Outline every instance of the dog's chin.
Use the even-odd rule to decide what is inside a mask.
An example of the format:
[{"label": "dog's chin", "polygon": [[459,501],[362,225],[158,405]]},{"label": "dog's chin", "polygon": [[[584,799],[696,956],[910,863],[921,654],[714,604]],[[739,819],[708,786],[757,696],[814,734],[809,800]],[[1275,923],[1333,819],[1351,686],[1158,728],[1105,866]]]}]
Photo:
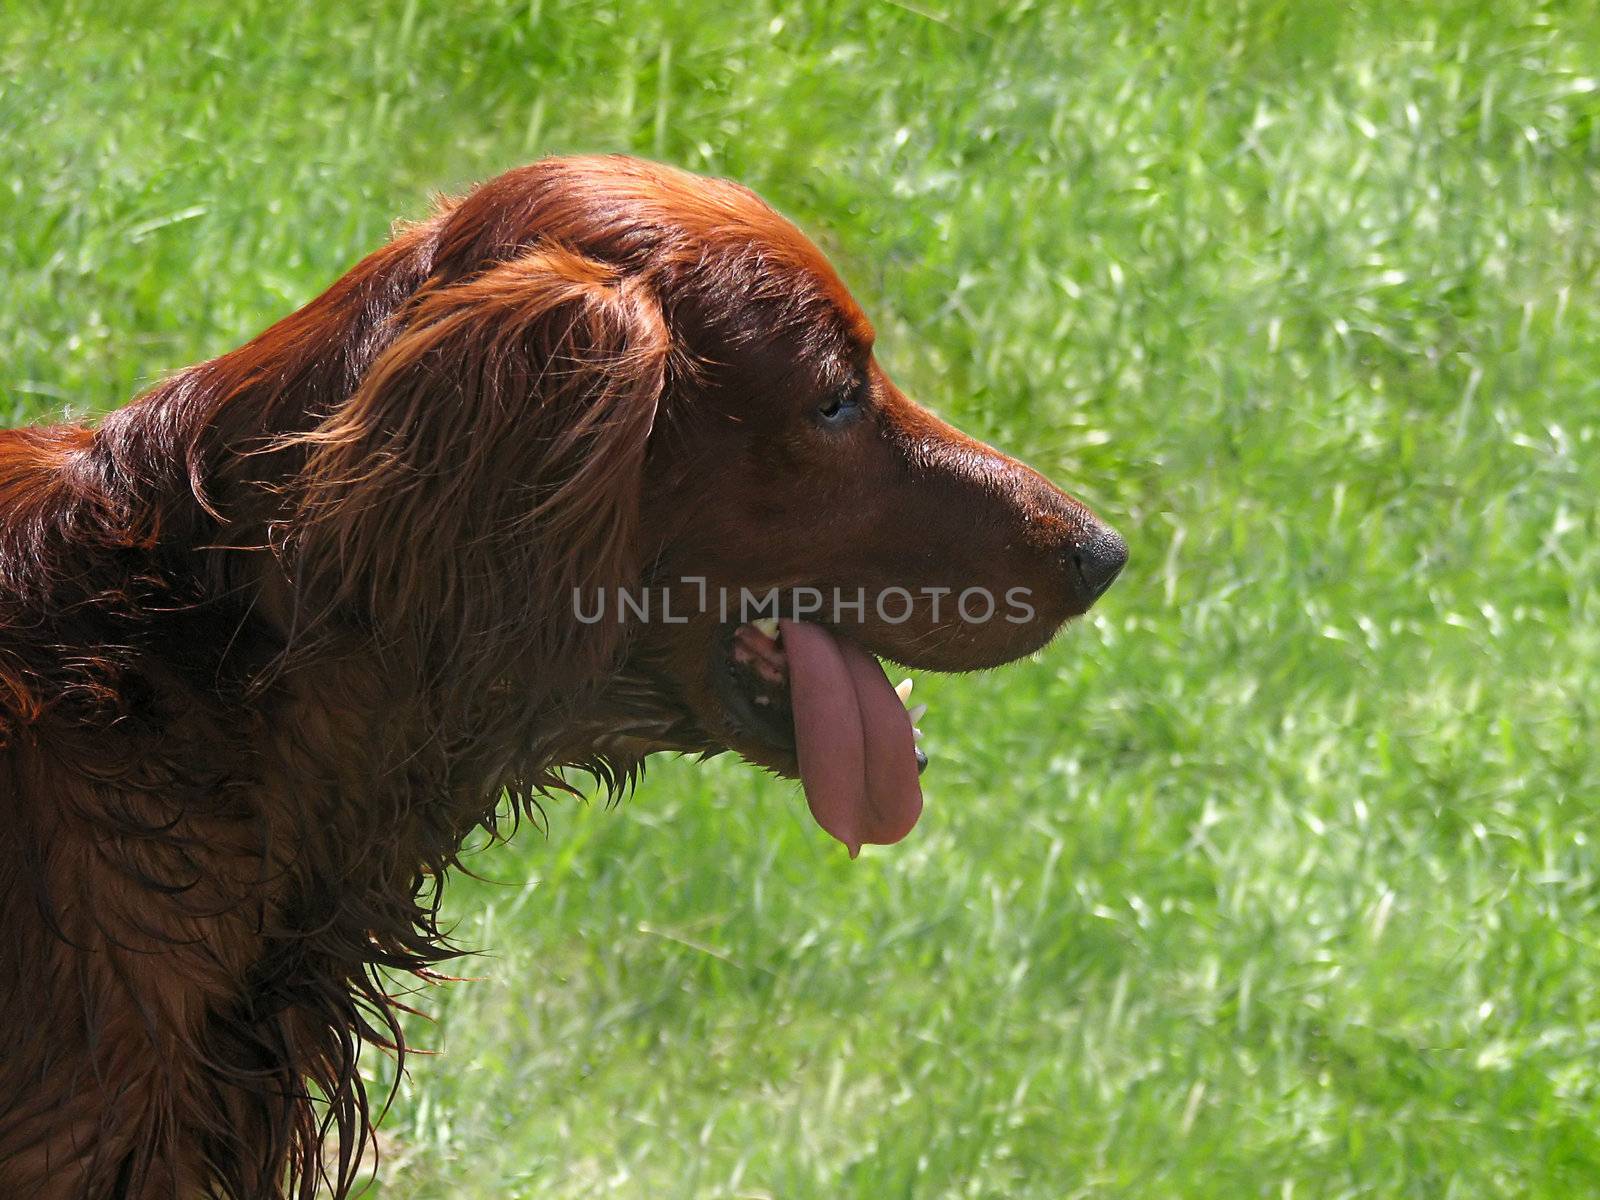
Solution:
[{"label": "dog's chin", "polygon": [[[652,709],[672,712],[675,717],[653,719],[656,729],[639,728],[609,741],[638,760],[655,753],[686,753],[709,757],[730,751],[751,764],[788,779],[800,778],[793,695],[785,657],[776,634],[762,634],[755,626],[768,623],[713,622],[680,628],[671,644],[650,646],[645,655],[653,665]],[[885,666],[940,673],[964,673],[1002,666],[1042,649],[1056,636],[1065,621],[1045,619],[995,630],[977,626],[954,626],[934,631],[915,631],[902,626],[827,626],[832,637],[852,642]]]},{"label": "dog's chin", "polygon": [[[926,707],[911,700],[912,680],[894,683],[882,660],[906,662],[923,669],[965,671],[1001,665],[1047,644],[1056,626],[1011,629],[998,649],[945,635],[936,647],[912,637],[867,640],[865,627],[839,628],[808,621],[763,618],[744,623],[710,622],[674,630],[673,638],[636,645],[630,665],[606,691],[612,717],[631,711],[631,720],[609,724],[591,759],[610,779],[633,779],[646,754],[668,751],[708,756],[728,751],[778,776],[800,781],[811,817],[854,856],[866,845],[899,842],[915,827],[924,806],[920,777],[929,764],[919,724]],[[624,757],[632,764],[619,774],[616,763]]]},{"label": "dog's chin", "polygon": [[[787,778],[799,778],[794,698],[781,643],[746,624],[725,623],[715,629],[709,650],[709,687],[699,689],[702,701],[695,718],[717,750],[730,750],[753,764]],[[925,640],[868,639],[873,630],[830,627],[831,637],[850,640],[885,665],[943,673],[971,672],[1001,666],[1040,650],[1055,637],[1061,622],[1013,627],[1001,645],[957,636]]]}]

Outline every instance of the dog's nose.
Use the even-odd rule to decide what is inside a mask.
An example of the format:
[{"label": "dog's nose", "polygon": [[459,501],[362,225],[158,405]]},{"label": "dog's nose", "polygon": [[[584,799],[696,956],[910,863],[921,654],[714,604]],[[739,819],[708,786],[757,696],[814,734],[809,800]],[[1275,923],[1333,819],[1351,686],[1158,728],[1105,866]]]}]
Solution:
[{"label": "dog's nose", "polygon": [[1075,543],[1068,553],[1070,568],[1074,571],[1084,590],[1086,603],[1092,603],[1110,587],[1126,563],[1128,554],[1127,546],[1122,537],[1106,525],[1096,522],[1087,535]]}]

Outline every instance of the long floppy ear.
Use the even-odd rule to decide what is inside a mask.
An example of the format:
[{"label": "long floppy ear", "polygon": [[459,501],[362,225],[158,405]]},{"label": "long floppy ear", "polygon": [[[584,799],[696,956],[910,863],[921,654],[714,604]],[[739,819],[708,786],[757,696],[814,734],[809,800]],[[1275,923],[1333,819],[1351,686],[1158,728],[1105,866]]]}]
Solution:
[{"label": "long floppy ear", "polygon": [[283,541],[286,566],[302,612],[313,620],[337,613],[368,627],[386,661],[416,670],[419,684],[456,690],[490,687],[525,665],[540,677],[517,682],[544,695],[583,684],[615,654],[622,633],[613,622],[584,625],[575,616],[573,590],[630,586],[638,577],[636,538],[645,450],[666,377],[670,341],[659,307],[643,285],[577,253],[548,245],[456,284],[425,289],[395,318],[403,328],[349,399],[303,438],[308,453]]}]

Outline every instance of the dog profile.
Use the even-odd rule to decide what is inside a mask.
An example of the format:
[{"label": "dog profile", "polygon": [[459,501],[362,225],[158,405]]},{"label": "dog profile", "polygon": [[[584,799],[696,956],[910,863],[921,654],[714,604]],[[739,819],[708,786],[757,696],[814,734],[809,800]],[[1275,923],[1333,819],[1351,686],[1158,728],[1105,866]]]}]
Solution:
[{"label": "dog profile", "polygon": [[[904,836],[921,810],[914,725],[876,659],[939,672],[990,668],[1036,650],[1110,586],[1127,554],[1116,533],[1032,470],[952,429],[902,395],[873,359],[873,328],[818,249],[744,187],[624,157],[550,159],[502,175],[400,232],[315,299],[235,351],[179,372],[100,422],[0,431],[0,1196],[298,1198],[351,1192],[372,1114],[355,1064],[364,1042],[404,1050],[387,971],[424,974],[451,954],[436,923],[442,882],[468,836],[589,774],[612,791],[630,787],[651,752],[730,752],[801,783],[819,824],[851,849]],[[770,610],[745,620],[749,595],[772,598]],[[668,603],[666,620],[643,610],[652,591]]]}]

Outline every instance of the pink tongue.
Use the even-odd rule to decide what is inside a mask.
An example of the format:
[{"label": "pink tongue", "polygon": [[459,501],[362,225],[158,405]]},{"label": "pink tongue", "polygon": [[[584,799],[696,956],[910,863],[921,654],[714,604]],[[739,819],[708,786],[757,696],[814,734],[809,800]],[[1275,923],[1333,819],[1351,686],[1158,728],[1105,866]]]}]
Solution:
[{"label": "pink tongue", "polygon": [[789,665],[792,706],[801,779],[812,814],[823,829],[846,845],[853,859],[863,844],[891,844],[903,838],[915,825],[923,808],[910,717],[876,660],[853,642],[835,637],[819,625],[785,620],[781,622],[781,640]]}]

